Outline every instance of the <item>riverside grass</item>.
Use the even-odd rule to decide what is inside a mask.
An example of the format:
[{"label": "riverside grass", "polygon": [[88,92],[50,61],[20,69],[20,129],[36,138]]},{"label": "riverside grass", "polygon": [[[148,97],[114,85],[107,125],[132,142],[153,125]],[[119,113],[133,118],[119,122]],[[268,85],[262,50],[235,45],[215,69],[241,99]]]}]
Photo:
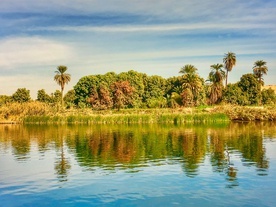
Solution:
[{"label": "riverside grass", "polygon": [[49,124],[53,123],[84,124],[129,124],[136,123],[140,124],[145,123],[172,123],[176,124],[185,123],[209,123],[224,122],[228,122],[229,118],[224,114],[211,114],[203,113],[201,114],[125,114],[103,115],[92,115],[88,116],[82,115],[58,116],[51,116],[53,117],[45,116],[28,116],[24,118],[23,123]]},{"label": "riverside grass", "polygon": [[173,109],[169,108],[149,109],[123,109],[119,111],[117,110],[106,110],[96,111],[88,108],[84,109],[70,109],[66,110],[54,105],[53,106],[35,101],[34,102],[24,103],[12,103],[8,105],[0,107],[0,123],[25,123],[29,124],[33,123],[42,124],[60,123],[77,124],[79,123],[84,124],[113,124],[120,123],[124,124],[135,123],[173,123],[177,124],[182,123],[214,123],[234,121],[276,121],[276,106],[257,107],[253,107],[229,105],[219,105],[211,107],[204,106],[191,108],[181,108]]}]

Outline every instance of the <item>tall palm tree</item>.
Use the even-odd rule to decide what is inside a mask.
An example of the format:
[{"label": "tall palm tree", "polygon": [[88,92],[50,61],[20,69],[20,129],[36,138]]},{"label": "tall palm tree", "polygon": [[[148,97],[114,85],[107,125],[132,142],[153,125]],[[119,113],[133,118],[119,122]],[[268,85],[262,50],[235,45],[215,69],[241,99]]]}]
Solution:
[{"label": "tall palm tree", "polygon": [[208,81],[212,82],[209,89],[210,97],[209,97],[211,104],[217,103],[221,98],[222,96],[223,85],[223,81],[225,78],[225,71],[221,68],[223,68],[223,65],[221,64],[215,64],[210,66],[211,68],[211,72],[209,73],[209,77]]},{"label": "tall palm tree", "polygon": [[186,74],[195,74],[197,70],[197,68],[195,66],[188,64],[184,66],[180,69],[179,73]]},{"label": "tall palm tree", "polygon": [[211,70],[211,72],[209,74],[209,81],[215,83],[222,83],[222,81],[226,78],[225,71],[221,68],[223,68],[223,65],[218,63],[219,64],[214,64],[210,66]]},{"label": "tall palm tree", "polygon": [[225,54],[224,59],[223,57],[224,66],[226,70],[226,81],[225,85],[227,88],[228,76],[228,72],[231,72],[233,68],[236,64],[236,57],[235,53],[231,52],[227,52],[229,53]]},{"label": "tall palm tree", "polygon": [[55,71],[56,75],[55,74],[54,79],[57,83],[57,84],[61,86],[61,103],[63,106],[63,93],[65,84],[68,84],[69,83],[71,79],[71,75],[67,73],[65,73],[67,69],[67,66],[61,65],[57,67],[57,71]]},{"label": "tall palm tree", "polygon": [[258,80],[261,85],[264,85],[263,77],[264,73],[266,76],[268,69],[266,65],[266,62],[262,60],[259,60],[255,62],[253,68],[253,73],[257,76]]},{"label": "tall palm tree", "polygon": [[[189,99],[189,102],[193,101],[192,102],[191,104],[195,105],[197,104],[200,91],[202,88],[203,87],[202,82],[197,72],[198,69],[193,65],[189,64],[188,64],[179,69],[181,70],[178,72],[183,74],[182,79],[182,92],[179,94],[181,95],[183,99],[182,101],[183,103],[187,101],[186,99]],[[187,94],[190,94],[188,98]]]}]

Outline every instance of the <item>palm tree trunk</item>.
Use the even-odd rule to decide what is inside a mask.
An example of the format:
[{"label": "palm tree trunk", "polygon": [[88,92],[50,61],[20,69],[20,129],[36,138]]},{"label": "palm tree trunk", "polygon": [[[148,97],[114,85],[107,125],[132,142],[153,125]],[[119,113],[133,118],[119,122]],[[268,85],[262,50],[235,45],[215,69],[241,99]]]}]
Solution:
[{"label": "palm tree trunk", "polygon": [[63,109],[63,88],[61,91],[61,106]]},{"label": "palm tree trunk", "polygon": [[226,78],[225,87],[227,87],[228,81],[228,70],[226,70]]}]

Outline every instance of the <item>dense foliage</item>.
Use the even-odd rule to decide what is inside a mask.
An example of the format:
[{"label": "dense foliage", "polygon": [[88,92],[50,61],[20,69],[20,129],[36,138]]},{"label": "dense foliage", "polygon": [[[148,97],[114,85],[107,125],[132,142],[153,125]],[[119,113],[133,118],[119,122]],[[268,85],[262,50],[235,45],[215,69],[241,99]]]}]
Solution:
[{"label": "dense foliage", "polygon": [[[199,75],[195,66],[188,64],[182,67],[179,71],[180,75],[175,77],[165,78],[156,75],[150,76],[144,73],[140,73],[133,70],[117,74],[113,72],[103,74],[84,76],[77,83],[72,90],[69,90],[63,98],[64,85],[69,82],[71,78],[70,74],[66,74],[67,66],[58,66],[54,79],[61,87],[61,91],[57,90],[50,95],[46,93],[44,89],[38,90],[37,95],[37,102],[46,103],[52,107],[63,108],[64,105],[67,108],[90,108],[97,110],[132,108],[169,108],[190,107],[212,105],[223,103],[245,106],[254,105],[274,105],[276,101],[275,91],[271,89],[260,90],[264,84],[262,76],[267,74],[268,69],[265,61],[261,60],[255,61],[252,73],[243,75],[237,83],[224,85],[224,80],[227,83],[228,74],[236,63],[236,55],[229,51],[224,57],[223,61],[224,65],[220,63],[214,64],[210,66],[211,70],[206,80]],[[0,107],[15,102],[22,103],[31,101],[30,91],[24,88],[19,88],[12,96],[0,95]]]}]

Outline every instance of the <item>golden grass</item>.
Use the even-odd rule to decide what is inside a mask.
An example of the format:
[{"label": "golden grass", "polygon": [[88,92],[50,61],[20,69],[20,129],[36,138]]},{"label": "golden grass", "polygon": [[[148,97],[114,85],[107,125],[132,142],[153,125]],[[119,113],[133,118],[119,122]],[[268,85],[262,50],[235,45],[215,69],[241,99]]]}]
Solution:
[{"label": "golden grass", "polygon": [[246,121],[276,121],[276,105],[268,107],[254,107],[227,105],[221,105],[212,107],[192,108],[184,108],[172,109],[168,108],[164,109],[124,109],[119,111],[117,110],[108,110],[96,111],[88,108],[84,109],[68,109],[70,110],[61,109],[57,106],[51,106],[40,102],[32,101],[34,102],[22,103],[13,103],[0,107],[0,123],[12,123],[16,122],[21,123],[86,123],[90,124],[93,123],[185,123],[227,121],[231,120]]}]

